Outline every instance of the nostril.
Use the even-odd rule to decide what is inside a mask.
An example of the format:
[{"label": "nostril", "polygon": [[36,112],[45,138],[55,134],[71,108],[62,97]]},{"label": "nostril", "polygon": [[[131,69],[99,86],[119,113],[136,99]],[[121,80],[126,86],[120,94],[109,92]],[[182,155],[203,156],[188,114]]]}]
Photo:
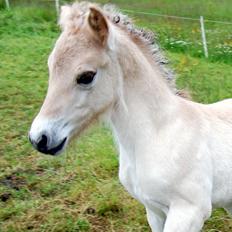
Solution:
[{"label": "nostril", "polygon": [[46,135],[43,134],[41,137],[41,138],[37,145],[39,151],[42,151],[47,150],[47,143],[48,139]]}]

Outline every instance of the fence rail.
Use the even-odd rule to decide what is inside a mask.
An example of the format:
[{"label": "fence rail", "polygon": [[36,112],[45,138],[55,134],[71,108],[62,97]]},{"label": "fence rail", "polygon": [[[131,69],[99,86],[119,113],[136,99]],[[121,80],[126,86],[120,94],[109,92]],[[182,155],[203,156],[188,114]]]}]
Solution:
[{"label": "fence rail", "polygon": [[55,0],[55,4],[57,15],[59,15],[60,8],[60,4],[59,0]]},{"label": "fence rail", "polygon": [[[205,27],[205,23],[214,23],[228,25],[232,25],[232,22],[216,20],[204,19],[203,15],[202,17],[201,15],[200,18],[195,18],[179,16],[162,14],[156,13],[146,12],[142,11],[138,11],[127,9],[123,9],[123,12],[134,14],[152,16],[158,17],[169,18],[175,19],[192,21],[199,22],[201,35],[203,48],[204,54],[207,59],[209,56],[208,48],[207,44],[207,40]],[[53,2],[54,4],[55,9],[57,13],[58,16],[60,12],[60,5],[61,1],[64,2],[63,0],[43,0],[43,2]],[[7,9],[9,10],[11,6],[9,0],[5,0],[5,4]]]},{"label": "fence rail", "polygon": [[9,9],[10,9],[9,0],[5,0],[6,8]]},{"label": "fence rail", "polygon": [[[129,13],[145,15],[155,16],[169,18],[178,19],[194,21],[199,21],[199,19],[198,18],[194,18],[188,17],[178,16],[162,14],[146,12],[139,11],[135,11],[127,9],[125,9],[122,11]],[[221,24],[232,25],[232,22],[225,21],[221,21],[215,20],[204,19],[204,22],[218,23]]]}]

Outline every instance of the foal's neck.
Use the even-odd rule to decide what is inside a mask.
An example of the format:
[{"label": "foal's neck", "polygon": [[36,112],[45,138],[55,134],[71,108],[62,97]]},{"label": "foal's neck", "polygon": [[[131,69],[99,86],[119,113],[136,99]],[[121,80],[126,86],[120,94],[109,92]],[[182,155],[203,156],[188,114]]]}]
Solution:
[{"label": "foal's neck", "polygon": [[121,49],[121,54],[119,60],[122,69],[123,77],[123,93],[120,100],[117,103],[112,114],[112,123],[114,130],[114,132],[120,144],[126,143],[127,138],[131,143],[135,143],[141,137],[149,139],[150,134],[160,129],[171,116],[175,109],[175,105],[177,102],[177,97],[172,92],[163,79],[162,74],[157,64],[152,65],[151,63],[141,50],[135,45]]}]

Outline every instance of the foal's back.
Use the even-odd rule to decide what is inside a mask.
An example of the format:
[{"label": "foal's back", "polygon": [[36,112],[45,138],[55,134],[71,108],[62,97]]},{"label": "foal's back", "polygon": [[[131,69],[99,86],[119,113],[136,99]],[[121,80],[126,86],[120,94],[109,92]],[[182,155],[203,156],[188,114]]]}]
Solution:
[{"label": "foal's back", "polygon": [[228,209],[232,212],[232,99],[227,99],[213,104],[207,105],[203,108],[206,108],[207,116],[210,124],[209,137],[209,145],[212,156],[213,166],[213,191],[212,200],[214,205],[218,207],[224,207]]},{"label": "foal's back", "polygon": [[222,120],[226,123],[228,123],[232,125],[232,99],[228,99],[215,103],[208,105],[208,107],[215,117]]}]

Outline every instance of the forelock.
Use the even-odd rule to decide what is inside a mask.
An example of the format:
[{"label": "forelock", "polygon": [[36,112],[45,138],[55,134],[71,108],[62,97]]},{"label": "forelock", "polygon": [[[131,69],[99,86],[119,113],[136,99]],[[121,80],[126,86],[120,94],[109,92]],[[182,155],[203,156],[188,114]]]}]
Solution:
[{"label": "forelock", "polygon": [[95,5],[87,2],[82,2],[80,3],[74,3],[71,5],[65,5],[61,7],[61,12],[59,22],[59,24],[63,30],[70,28],[72,29],[75,28],[77,29],[79,27],[83,24],[85,17],[89,11],[90,6],[94,6]]}]

